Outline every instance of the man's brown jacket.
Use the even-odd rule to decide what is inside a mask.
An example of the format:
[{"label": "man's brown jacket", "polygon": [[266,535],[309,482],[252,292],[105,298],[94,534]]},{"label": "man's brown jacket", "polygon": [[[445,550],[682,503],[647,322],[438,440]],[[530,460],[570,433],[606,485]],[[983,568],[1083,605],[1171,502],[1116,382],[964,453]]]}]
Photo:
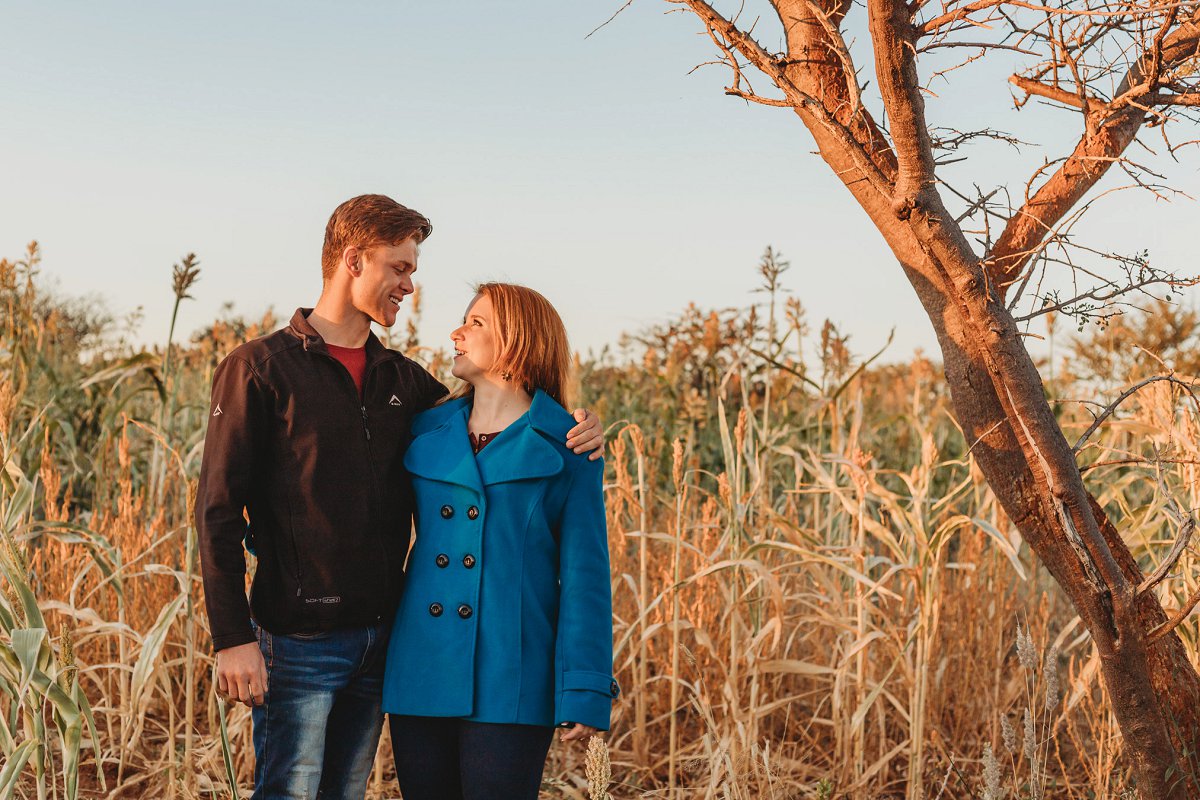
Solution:
[{"label": "man's brown jacket", "polygon": [[[216,369],[195,510],[205,595],[215,650],[255,641],[250,616],[271,633],[315,632],[381,621],[395,609],[402,588],[404,559],[410,542],[413,502],[409,478],[403,466],[413,416],[436,402],[447,390],[423,368],[369,335],[366,345],[366,369],[361,399],[351,377],[307,320],[308,309],[298,310],[287,327],[237,347]],[[245,589],[246,564],[243,543],[258,559],[248,604]]]}]

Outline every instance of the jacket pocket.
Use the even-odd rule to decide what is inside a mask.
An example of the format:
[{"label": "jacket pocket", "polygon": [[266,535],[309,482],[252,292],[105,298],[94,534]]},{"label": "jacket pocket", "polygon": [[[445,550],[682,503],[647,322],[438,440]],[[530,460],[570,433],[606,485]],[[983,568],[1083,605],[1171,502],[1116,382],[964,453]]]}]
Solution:
[{"label": "jacket pocket", "polygon": [[288,545],[290,549],[292,569],[288,571],[296,584],[295,598],[303,597],[303,571],[296,529],[295,515],[289,507],[288,524],[289,541]]}]

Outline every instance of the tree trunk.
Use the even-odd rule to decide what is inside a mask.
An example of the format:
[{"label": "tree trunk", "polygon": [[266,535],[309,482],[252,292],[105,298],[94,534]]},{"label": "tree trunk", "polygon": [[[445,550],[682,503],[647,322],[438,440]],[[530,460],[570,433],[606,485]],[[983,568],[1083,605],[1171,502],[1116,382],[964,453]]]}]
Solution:
[{"label": "tree trunk", "polygon": [[[958,223],[941,202],[916,66],[918,31],[912,19],[921,2],[866,0],[876,75],[891,130],[886,138],[860,101],[856,71],[840,29],[850,0],[772,0],[786,35],[786,57],[774,56],[703,0],[684,1],[705,23],[734,72],[730,94],[793,108],[815,140],[821,156],[852,194],[895,255],[918,296],[937,336],[956,416],[983,473],[1005,512],[1071,600],[1097,648],[1102,676],[1123,736],[1126,753],[1144,800],[1181,800],[1200,796],[1200,786],[1190,759],[1200,752],[1200,679],[1174,632],[1148,645],[1149,634],[1167,618],[1152,592],[1136,593],[1143,577],[1127,547],[1084,486],[1074,455],[1046,401],[1040,376],[1004,303],[1004,289],[1018,275],[1048,230],[1081,199],[1135,138],[1145,114],[1128,107],[1096,109],[1080,146],[1012,218],[986,261],[975,254]],[[1154,40],[1154,53],[1139,57],[1121,84],[1121,90],[1141,86],[1152,90],[1162,69],[1192,56],[1200,39],[1199,8],[1173,32],[1174,10]],[[784,94],[785,101],[766,101],[742,87],[742,72],[749,64],[766,74]],[[998,1],[970,4],[985,9]]]}]

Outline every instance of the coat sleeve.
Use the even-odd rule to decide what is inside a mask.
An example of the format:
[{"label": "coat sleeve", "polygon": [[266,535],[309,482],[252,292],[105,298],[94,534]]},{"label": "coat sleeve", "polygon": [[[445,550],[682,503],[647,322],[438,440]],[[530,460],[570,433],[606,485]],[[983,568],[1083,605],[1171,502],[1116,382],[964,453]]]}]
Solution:
[{"label": "coat sleeve", "polygon": [[269,396],[248,362],[232,354],[219,365],[214,375],[211,404],[195,507],[195,514],[205,598],[214,650],[219,650],[255,641],[245,589],[246,564],[243,543],[248,529],[244,512],[250,502],[256,476],[260,474],[268,415]]},{"label": "coat sleeve", "polygon": [[579,455],[580,460],[567,493],[560,528],[560,599],[556,647],[556,723],[576,722],[602,730],[609,729],[612,702],[620,692],[612,674],[612,624],[610,568],[602,484],[603,460],[589,461]]}]

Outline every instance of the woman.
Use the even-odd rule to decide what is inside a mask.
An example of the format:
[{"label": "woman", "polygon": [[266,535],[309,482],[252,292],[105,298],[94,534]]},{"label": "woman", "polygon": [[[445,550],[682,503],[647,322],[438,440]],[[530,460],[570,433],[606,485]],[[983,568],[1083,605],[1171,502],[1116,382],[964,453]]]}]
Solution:
[{"label": "woman", "polygon": [[563,406],[570,359],[565,330],[557,313],[542,295],[521,286],[488,282],[479,287],[461,326],[450,335],[456,349],[452,373],[466,383],[450,400],[416,417],[406,460],[416,496],[417,539],[409,557],[406,586],[390,639],[382,705],[389,715],[399,783],[405,800],[536,798],[555,725],[563,728],[562,741],[582,741],[608,726],[612,700],[620,693],[611,673],[612,641],[609,563],[602,491],[602,462],[575,455],[561,443],[574,422]]}]

